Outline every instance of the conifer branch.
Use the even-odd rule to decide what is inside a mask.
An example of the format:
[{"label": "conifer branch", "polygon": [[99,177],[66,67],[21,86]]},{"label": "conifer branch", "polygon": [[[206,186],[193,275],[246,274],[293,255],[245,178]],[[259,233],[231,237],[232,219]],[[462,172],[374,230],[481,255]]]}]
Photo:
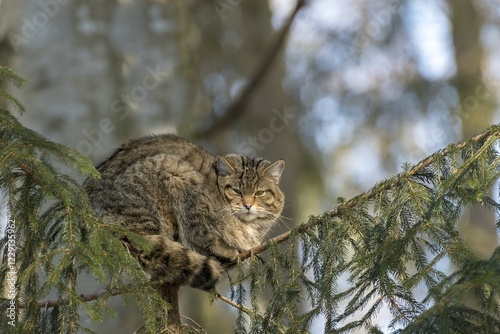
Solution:
[{"label": "conifer branch", "polygon": [[[297,227],[267,241],[249,250],[240,253],[238,261],[242,261],[252,256],[263,252],[269,248],[272,244],[279,244],[286,241],[295,234],[302,234],[325,219],[338,217],[341,213],[347,209],[353,208],[362,202],[372,199],[377,196],[380,192],[389,190],[399,183],[403,178],[415,175],[433,163],[439,158],[445,157],[462,149],[470,142],[477,142],[488,139],[494,136],[496,140],[500,135],[500,125],[492,125],[485,131],[469,139],[450,145],[446,148],[437,152],[421,161],[415,165],[409,170],[401,173],[390,179],[372,188],[368,191],[357,196],[339,205],[332,210],[327,211],[315,217],[307,223],[302,223]],[[230,268],[237,264],[237,261],[229,266]]]},{"label": "conifer branch", "polygon": [[[110,297],[123,294],[130,293],[132,292],[134,288],[132,284],[126,285],[120,288],[110,289],[103,289],[99,291],[89,294],[82,294],[78,297],[80,302],[87,302],[99,299],[101,297],[106,295]],[[38,301],[35,307],[42,308],[50,308],[55,307],[66,304],[69,301],[66,299],[56,299],[52,300]],[[24,303],[19,304],[19,308],[25,308],[28,306]]]},{"label": "conifer branch", "polygon": [[[253,310],[237,303],[226,297],[217,292],[216,292],[215,296],[222,301],[237,309],[241,311],[251,317],[254,312]],[[273,322],[274,323],[275,322],[271,320],[271,322]]]}]

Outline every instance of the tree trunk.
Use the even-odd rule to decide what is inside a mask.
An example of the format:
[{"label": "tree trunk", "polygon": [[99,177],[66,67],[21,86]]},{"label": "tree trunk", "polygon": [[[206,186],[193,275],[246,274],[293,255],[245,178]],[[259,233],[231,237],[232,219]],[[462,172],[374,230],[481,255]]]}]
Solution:
[{"label": "tree trunk", "polygon": [[[164,300],[168,302],[171,308],[167,311],[167,327],[157,331],[160,333],[179,333],[181,332],[180,328],[181,324],[180,318],[179,305],[178,295],[180,287],[178,286],[167,283],[163,283],[158,289]],[[140,334],[145,333],[145,324],[144,324],[132,334]]]},{"label": "tree trunk", "polygon": [[[478,133],[491,124],[496,107],[495,94],[485,81],[480,64],[484,62],[485,54],[480,42],[480,33],[483,22],[482,14],[474,2],[466,0],[454,0],[448,2],[452,10],[453,38],[457,71],[455,80],[460,98],[459,112],[462,119],[462,138],[468,138]],[[493,213],[480,204],[470,207],[462,222],[461,231],[463,237],[479,257],[489,258],[499,242],[494,227],[495,218]]]},{"label": "tree trunk", "polygon": [[167,315],[169,328],[172,324],[174,326],[178,326],[181,324],[179,308],[179,304],[178,295],[180,287],[178,286],[167,283],[163,283],[159,288],[159,291],[163,298],[169,303],[171,307],[168,311]]}]

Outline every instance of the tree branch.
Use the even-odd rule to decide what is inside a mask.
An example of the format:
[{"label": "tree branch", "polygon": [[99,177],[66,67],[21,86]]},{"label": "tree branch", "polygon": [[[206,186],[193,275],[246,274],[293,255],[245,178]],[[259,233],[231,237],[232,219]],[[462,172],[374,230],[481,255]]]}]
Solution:
[{"label": "tree branch", "polygon": [[212,136],[227,126],[233,121],[238,118],[241,117],[246,108],[249,98],[266,76],[283,46],[291,26],[298,12],[307,4],[307,0],[298,0],[295,8],[279,32],[274,42],[268,52],[264,57],[252,76],[250,80],[239,95],[239,97],[230,105],[222,116],[214,120],[211,126],[201,131],[194,135],[195,139],[207,138]]},{"label": "tree branch", "polygon": [[[500,125],[495,125],[490,127],[482,133],[470,139],[451,145],[444,149],[430,156],[416,164],[409,171],[403,172],[361,194],[339,205],[332,210],[323,213],[316,217],[315,222],[303,223],[297,227],[269,240],[262,244],[244,252],[240,253],[238,261],[243,261],[253,255],[261,253],[269,248],[271,244],[277,244],[287,241],[293,234],[301,234],[320,222],[325,218],[332,218],[337,217],[345,210],[356,206],[361,202],[372,199],[377,196],[380,192],[388,190],[394,187],[402,178],[415,175],[430,165],[438,158],[444,157],[456,151],[464,148],[470,141],[474,142],[478,142],[494,135],[500,137]],[[237,262],[229,264],[228,268],[235,266]]]},{"label": "tree branch", "polygon": [[[485,139],[493,135],[500,136],[500,127],[497,125],[492,126],[482,133],[468,140],[463,141],[454,145],[450,145],[445,149],[432,155],[416,164],[409,171],[400,173],[386,182],[374,187],[365,193],[359,195],[329,211],[327,211],[316,217],[317,219],[310,223],[303,223],[297,227],[267,241],[249,250],[240,253],[238,260],[234,263],[230,264],[227,269],[234,267],[238,262],[243,261],[254,255],[261,253],[268,249],[273,244],[279,244],[288,240],[292,235],[305,233],[306,231],[322,221],[325,217],[332,218],[337,217],[345,210],[356,206],[361,202],[374,198],[382,191],[388,190],[395,186],[402,178],[415,175],[422,170],[430,165],[439,157],[444,157],[456,151],[464,148],[470,141],[477,142]],[[217,294],[218,298],[248,314],[250,314],[246,311],[251,311],[243,306],[233,302],[218,293]]]},{"label": "tree branch", "polygon": [[[133,285],[127,285],[120,288],[105,289],[95,292],[91,294],[83,295],[82,293],[79,297],[80,302],[86,302],[96,300],[105,295],[114,296],[133,292]],[[46,308],[59,306],[67,303],[67,299],[56,299],[52,300],[41,301],[37,302],[37,308]],[[19,304],[19,308],[25,308],[26,304],[24,303]]]},{"label": "tree branch", "polygon": [[179,308],[178,295],[180,286],[167,283],[162,283],[158,289],[159,292],[162,296],[165,301],[167,301],[171,308],[167,311],[167,318],[169,326],[172,325],[177,326],[181,324]]},{"label": "tree branch", "polygon": [[240,310],[248,315],[250,315],[252,314],[252,310],[242,305],[240,305],[234,302],[233,301],[217,292],[216,295],[217,298],[236,308]]},{"label": "tree branch", "polygon": [[[168,283],[162,282],[158,287],[158,291],[164,300],[168,303],[170,307],[165,315],[167,319],[167,325],[165,328],[161,329],[161,333],[180,333],[179,327],[181,326],[180,314],[179,310],[178,295],[180,286]],[[138,334],[146,333],[146,324],[144,324],[133,333]],[[157,315],[161,317],[163,315]]]}]

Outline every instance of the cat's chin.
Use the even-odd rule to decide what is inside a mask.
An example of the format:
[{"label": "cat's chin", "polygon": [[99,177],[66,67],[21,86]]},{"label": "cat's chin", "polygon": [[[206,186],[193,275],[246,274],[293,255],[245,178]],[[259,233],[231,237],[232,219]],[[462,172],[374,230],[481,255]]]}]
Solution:
[{"label": "cat's chin", "polygon": [[251,222],[259,218],[257,214],[249,212],[245,213],[239,213],[237,216],[240,221],[248,223],[249,222]]}]

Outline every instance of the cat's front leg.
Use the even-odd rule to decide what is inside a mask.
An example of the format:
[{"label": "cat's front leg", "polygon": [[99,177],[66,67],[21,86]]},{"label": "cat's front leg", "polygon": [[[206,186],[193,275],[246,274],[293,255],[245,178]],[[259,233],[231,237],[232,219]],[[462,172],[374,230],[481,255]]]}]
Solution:
[{"label": "cat's front leg", "polygon": [[237,260],[240,250],[234,247],[229,246],[216,231],[210,228],[210,225],[203,223],[194,228],[190,229],[188,233],[184,233],[183,237],[184,237],[183,243],[185,243],[187,247],[189,247],[203,255],[214,257],[216,259],[222,264],[235,262]]},{"label": "cat's front leg", "polygon": [[221,263],[235,262],[239,254],[239,249],[230,245],[224,238],[227,237],[219,232],[217,227],[220,222],[211,214],[211,210],[208,208],[204,210],[193,210],[192,208],[196,206],[196,203],[190,203],[188,199],[185,199],[184,203],[187,206],[181,210],[178,216],[179,235],[182,243],[188,247],[201,254],[213,257]]},{"label": "cat's front leg", "polygon": [[240,250],[236,248],[231,247],[222,239],[216,236],[211,240],[211,242],[208,246],[207,251],[210,256],[214,257],[220,261],[222,265],[230,264],[235,263],[240,253]]}]

